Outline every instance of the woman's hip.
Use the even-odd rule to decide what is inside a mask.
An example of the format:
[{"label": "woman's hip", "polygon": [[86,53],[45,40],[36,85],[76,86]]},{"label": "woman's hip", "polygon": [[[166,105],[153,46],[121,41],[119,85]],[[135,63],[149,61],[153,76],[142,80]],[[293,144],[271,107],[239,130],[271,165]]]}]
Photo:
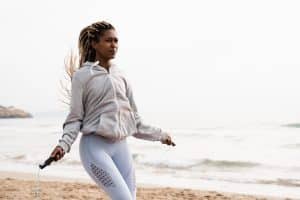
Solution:
[{"label": "woman's hip", "polygon": [[91,134],[82,134],[80,141],[80,143],[79,148],[81,153],[83,151],[91,153],[102,151],[106,152],[108,155],[112,156],[117,152],[125,148],[126,149],[128,148],[126,138],[117,141],[113,141],[100,135],[98,135],[93,133]]}]

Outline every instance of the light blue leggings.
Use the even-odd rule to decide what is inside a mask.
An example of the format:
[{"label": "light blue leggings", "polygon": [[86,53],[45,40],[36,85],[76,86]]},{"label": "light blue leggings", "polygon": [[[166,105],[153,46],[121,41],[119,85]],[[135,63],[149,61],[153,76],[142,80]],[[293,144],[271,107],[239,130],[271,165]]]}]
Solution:
[{"label": "light blue leggings", "polygon": [[126,139],[120,141],[112,142],[108,140],[101,136],[97,135],[89,134],[91,135],[82,135],[80,142],[80,153],[81,161],[85,169],[92,179],[109,195],[112,200],[135,200],[136,198],[135,172],[130,151],[128,147]]}]

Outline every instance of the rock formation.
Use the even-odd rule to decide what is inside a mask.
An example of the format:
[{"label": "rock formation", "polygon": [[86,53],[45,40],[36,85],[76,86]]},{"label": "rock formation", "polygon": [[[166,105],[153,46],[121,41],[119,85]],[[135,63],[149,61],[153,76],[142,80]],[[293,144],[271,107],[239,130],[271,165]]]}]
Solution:
[{"label": "rock formation", "polygon": [[12,106],[6,107],[0,105],[0,118],[31,118],[32,116],[31,114],[20,109],[16,108]]}]

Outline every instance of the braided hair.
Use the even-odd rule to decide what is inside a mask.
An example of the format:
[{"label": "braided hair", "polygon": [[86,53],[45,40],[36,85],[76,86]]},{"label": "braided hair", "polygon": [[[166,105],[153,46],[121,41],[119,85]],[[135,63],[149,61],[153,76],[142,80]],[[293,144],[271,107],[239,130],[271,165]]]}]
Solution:
[{"label": "braided hair", "polygon": [[92,41],[97,42],[98,42],[100,38],[104,33],[105,31],[110,30],[115,28],[109,23],[104,21],[100,21],[92,24],[84,28],[80,33],[78,46],[79,48],[79,61],[80,67],[84,62],[89,61],[94,62],[95,60],[96,53],[94,48],[92,48],[91,43],[92,45]]},{"label": "braided hair", "polygon": [[[96,56],[96,52],[94,48],[92,46],[92,42],[99,42],[101,36],[103,36],[104,32],[108,30],[115,30],[115,29],[112,24],[109,23],[104,21],[100,21],[92,24],[82,29],[79,36],[78,46],[79,54],[77,57],[76,53],[72,52],[70,54],[65,61],[65,70],[68,76],[64,78],[71,80],[74,73],[77,69],[81,67],[83,63],[87,61],[94,62],[95,62]],[[70,86],[68,86],[61,81],[60,80],[60,84],[62,89],[62,93],[65,99],[67,99],[66,101],[62,100],[63,103],[69,104],[69,101],[71,94]],[[79,64],[78,62],[79,59]]]}]

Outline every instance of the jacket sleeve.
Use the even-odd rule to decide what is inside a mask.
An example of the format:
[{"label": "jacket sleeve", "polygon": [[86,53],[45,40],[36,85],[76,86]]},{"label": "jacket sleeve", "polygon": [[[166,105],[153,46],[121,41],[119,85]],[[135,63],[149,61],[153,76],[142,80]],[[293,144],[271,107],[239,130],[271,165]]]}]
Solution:
[{"label": "jacket sleeve", "polygon": [[63,133],[58,145],[58,146],[62,147],[65,152],[70,152],[71,147],[74,142],[76,139],[81,128],[83,116],[84,114],[83,103],[82,98],[83,100],[83,86],[79,79],[78,78],[75,73],[72,79],[71,94],[70,109],[69,113],[63,125]]},{"label": "jacket sleeve", "polygon": [[134,113],[135,120],[136,122],[137,132],[132,135],[135,137],[141,139],[153,141],[161,141],[168,135],[159,128],[145,124],[142,119],[138,113],[137,107],[134,100],[133,95],[132,89],[128,82],[126,80],[126,92],[127,98],[128,98],[132,109]]}]

